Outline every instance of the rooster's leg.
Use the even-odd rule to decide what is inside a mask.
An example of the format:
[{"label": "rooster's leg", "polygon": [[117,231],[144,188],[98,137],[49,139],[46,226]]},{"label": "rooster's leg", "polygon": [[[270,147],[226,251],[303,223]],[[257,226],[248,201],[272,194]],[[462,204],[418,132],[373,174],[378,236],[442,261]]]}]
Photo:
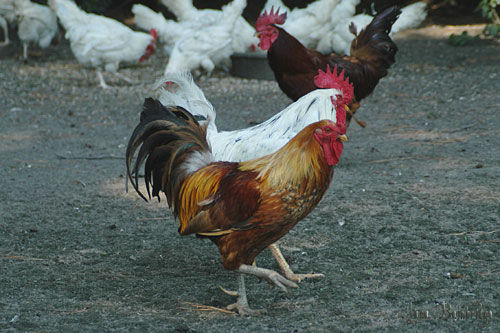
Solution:
[{"label": "rooster's leg", "polygon": [[110,87],[106,84],[106,83],[103,77],[103,75],[101,71],[101,70],[98,69],[97,72],[98,77],[100,82],[100,86],[105,89]]},{"label": "rooster's leg", "polygon": [[354,101],[350,104],[349,109],[345,110],[347,111],[346,118],[346,129],[349,128],[350,122],[352,117],[356,123],[363,128],[367,127],[366,126],[366,122],[358,120],[354,115],[357,110],[360,106],[360,103],[356,101]]},{"label": "rooster's leg", "polygon": [[266,310],[254,310],[249,307],[246,292],[244,276],[241,272],[238,276],[238,292],[228,292],[222,288],[224,292],[225,292],[231,296],[237,296],[237,302],[229,305],[227,307],[228,310],[235,310],[241,315],[256,315],[261,313]]},{"label": "rooster's leg", "polygon": [[307,274],[296,274],[290,269],[289,265],[282,254],[277,244],[273,242],[269,247],[278,264],[284,275],[287,279],[292,281],[299,282],[307,278],[317,278],[324,277],[324,274],[313,274],[315,273]]},{"label": "rooster's leg", "polygon": [[0,17],[0,26],[4,32],[4,41],[0,43],[0,47],[2,47],[7,45],[10,43],[8,35],[8,26],[6,20],[2,17]]}]

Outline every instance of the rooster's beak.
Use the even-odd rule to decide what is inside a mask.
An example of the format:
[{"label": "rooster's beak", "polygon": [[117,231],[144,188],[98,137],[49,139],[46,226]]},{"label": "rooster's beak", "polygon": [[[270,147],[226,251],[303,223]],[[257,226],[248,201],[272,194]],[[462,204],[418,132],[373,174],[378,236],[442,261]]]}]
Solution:
[{"label": "rooster's beak", "polygon": [[261,34],[260,32],[256,31],[254,34],[255,37],[260,38]]},{"label": "rooster's beak", "polygon": [[341,135],[339,138],[340,140],[344,142],[348,142],[348,137],[344,134],[345,135]]}]

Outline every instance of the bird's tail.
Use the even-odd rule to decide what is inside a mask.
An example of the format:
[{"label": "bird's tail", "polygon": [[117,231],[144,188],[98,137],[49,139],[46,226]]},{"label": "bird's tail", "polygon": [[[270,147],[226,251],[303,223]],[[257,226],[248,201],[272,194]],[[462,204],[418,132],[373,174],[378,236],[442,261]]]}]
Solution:
[{"label": "bird's tail", "polygon": [[188,19],[192,16],[189,16],[196,11],[196,7],[193,6],[192,1],[193,0],[161,0],[161,3],[171,11],[177,18],[180,21]]},{"label": "bird's tail", "polygon": [[[140,122],[133,132],[127,147],[126,156],[127,176],[135,190],[143,199],[147,200],[140,190],[138,184],[139,170],[145,161],[145,179],[146,189],[149,197],[156,196],[160,200],[159,192],[163,191],[166,195],[168,204],[172,207],[185,180],[190,174],[212,162],[212,155],[209,145],[206,140],[206,126],[200,126],[196,119],[184,108],[171,106],[165,107],[158,101],[148,97],[144,103],[143,110],[140,117]],[[133,164],[132,161],[138,148],[137,156]],[[149,190],[152,184],[152,191]]]},{"label": "bird's tail", "polygon": [[358,34],[355,26],[351,24],[350,28],[351,32],[358,36],[352,41],[350,54],[355,57],[363,61],[369,62],[377,68],[379,73],[379,77],[383,77],[387,75],[387,71],[395,61],[395,56],[398,49],[396,45],[389,36],[389,34],[393,25],[401,13],[401,11],[398,6],[393,6],[376,15],[370,23]]},{"label": "bird's tail", "polygon": [[247,4],[247,0],[234,0],[222,7],[222,17],[229,23],[234,24],[234,23],[239,16],[241,16]]},{"label": "bird's tail", "polygon": [[196,85],[190,72],[188,71],[181,71],[179,72],[172,72],[158,79],[153,88],[158,91],[158,97],[160,102],[166,106],[179,106],[190,111],[200,123],[208,122],[208,131],[218,131],[215,125],[216,113],[215,109],[213,106],[206,98],[202,90]]},{"label": "bird's tail", "polygon": [[67,0],[49,0],[48,3],[52,10],[55,12],[66,31],[70,30],[74,27],[77,26],[83,22],[86,22],[87,13],[80,9],[73,1]]},{"label": "bird's tail", "polygon": [[161,35],[167,24],[167,21],[163,15],[152,10],[150,8],[140,4],[135,4],[132,8],[132,12],[134,15],[134,21],[136,26],[144,30],[149,31],[152,29],[156,29]]}]

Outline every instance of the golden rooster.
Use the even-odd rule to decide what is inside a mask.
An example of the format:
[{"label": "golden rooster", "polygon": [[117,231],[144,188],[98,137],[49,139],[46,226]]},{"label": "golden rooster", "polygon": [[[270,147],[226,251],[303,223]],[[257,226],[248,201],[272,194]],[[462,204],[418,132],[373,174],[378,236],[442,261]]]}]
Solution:
[{"label": "golden rooster", "polygon": [[[271,154],[244,162],[213,162],[213,158],[206,136],[207,127],[200,125],[191,113],[180,107],[164,107],[159,101],[149,98],[145,101],[139,125],[135,129],[127,146],[126,158],[128,178],[139,195],[147,200],[138,187],[138,171],[145,160],[145,181],[148,195],[160,197],[160,192],[164,192],[169,206],[179,223],[179,234],[184,235],[194,234],[210,239],[218,246],[224,268],[239,272],[238,301],[227,308],[235,309],[241,314],[250,314],[255,312],[249,308],[244,285],[244,274],[251,274],[262,278],[286,291],[288,287],[298,286],[275,271],[252,265],[257,255],[267,247],[283,237],[300,220],[309,214],[327,191],[333,176],[333,167],[338,163],[343,147],[343,141],[347,141],[345,134],[346,105],[336,104],[337,113],[335,121],[323,120],[308,125],[279,150]],[[134,163],[132,163],[136,150],[140,149]]]}]

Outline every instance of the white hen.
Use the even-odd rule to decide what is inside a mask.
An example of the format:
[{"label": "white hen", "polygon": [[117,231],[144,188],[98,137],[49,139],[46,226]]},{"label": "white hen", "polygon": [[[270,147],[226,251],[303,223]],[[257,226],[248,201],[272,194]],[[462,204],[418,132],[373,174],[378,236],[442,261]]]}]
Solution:
[{"label": "white hen", "polygon": [[[191,0],[161,0],[162,4],[175,14],[179,22],[188,22],[197,24],[206,27],[216,24],[225,19],[223,10],[205,9],[198,9],[194,7]],[[236,20],[234,28],[232,31],[232,39],[231,44],[234,52],[245,52],[250,48],[255,49],[255,47],[258,43],[258,39],[254,35],[255,31],[253,27],[242,17],[240,13]],[[246,7],[246,1],[243,9]]]},{"label": "white hen", "polygon": [[[364,27],[373,19],[370,16],[363,14],[355,16],[356,10],[356,6],[359,4],[360,0],[342,0],[331,13],[330,22],[332,29],[323,35],[318,42],[316,49],[322,53],[329,53],[334,51],[340,54],[349,54],[351,43],[355,36],[349,31],[349,26],[352,21],[354,21],[357,27]],[[358,21],[368,19],[366,23]]]},{"label": "white hen", "polygon": [[427,15],[427,5],[425,2],[421,1],[409,5],[402,8],[402,12],[398,20],[394,24],[391,31],[391,35],[397,34],[400,30],[401,31],[418,27],[425,19]]},{"label": "white hen", "polygon": [[8,45],[10,43],[8,29],[8,23],[12,24],[16,22],[15,8],[14,3],[15,5],[15,0],[0,0],[0,27],[2,28],[4,35],[4,41],[0,43],[0,47]]},{"label": "white hen", "polygon": [[219,19],[209,24],[205,20],[183,22],[185,31],[183,35],[176,43],[172,51],[166,68],[165,73],[187,70],[195,70],[201,67],[205,71],[209,73],[218,65],[223,65],[228,64],[230,55],[234,52],[231,46],[234,35],[235,25],[246,5],[246,0],[234,0],[223,7]]},{"label": "white hen", "polygon": [[110,18],[84,12],[74,2],[67,0],[49,0],[49,5],[53,8],[66,31],[66,36],[70,41],[71,48],[79,63],[97,68],[97,72],[100,82],[101,87],[108,88],[101,73],[102,68],[107,71],[115,74],[123,79],[130,81],[117,73],[120,63],[125,62],[133,63],[145,60],[155,52],[156,32],[154,31],[149,34],[134,31],[123,24]]},{"label": "white hen", "polygon": [[[309,48],[315,48],[321,38],[333,28],[333,24],[330,18],[332,11],[336,8],[340,1],[341,0],[317,0],[311,3],[305,8],[296,8],[292,10],[288,9],[280,0],[268,0],[263,9],[269,11],[273,5],[275,10],[280,6],[280,13],[287,11],[287,20],[282,26],[287,32],[296,38],[305,46]],[[285,8],[281,8],[283,5]]]},{"label": "white hen", "polygon": [[56,15],[49,7],[34,3],[29,0],[16,0],[15,5],[18,27],[18,35],[23,44],[23,57],[26,61],[28,55],[27,51],[29,43],[37,43],[39,47],[44,49],[48,47],[58,30],[57,19]]},{"label": "white hen", "polygon": [[[335,9],[331,15],[331,21],[335,23],[332,31],[325,34],[320,40],[316,48],[319,51],[323,53],[335,52],[339,54],[344,54],[349,55],[351,43],[355,37],[351,32],[349,28],[350,24],[354,23],[358,32],[368,25],[372,21],[373,16],[365,14],[354,15],[356,6],[361,0],[343,0]],[[407,6],[401,9],[402,13],[392,27],[390,37],[400,31],[417,27],[425,19],[427,14],[426,10],[427,4],[422,1]]]},{"label": "white hen", "polygon": [[186,30],[182,24],[165,18],[162,13],[156,12],[145,6],[140,4],[135,4],[132,8],[132,12],[134,15],[134,21],[136,26],[144,30],[149,31],[154,28],[157,31],[159,40],[165,45],[164,48],[166,53],[170,54],[176,42],[182,37]]},{"label": "white hen", "polygon": [[[270,12],[274,7],[274,10],[280,9],[280,12],[285,12],[290,13],[293,11],[285,5],[282,0],[267,0],[262,10],[261,9],[261,14],[265,11]],[[300,9],[295,9],[298,10]]]}]

